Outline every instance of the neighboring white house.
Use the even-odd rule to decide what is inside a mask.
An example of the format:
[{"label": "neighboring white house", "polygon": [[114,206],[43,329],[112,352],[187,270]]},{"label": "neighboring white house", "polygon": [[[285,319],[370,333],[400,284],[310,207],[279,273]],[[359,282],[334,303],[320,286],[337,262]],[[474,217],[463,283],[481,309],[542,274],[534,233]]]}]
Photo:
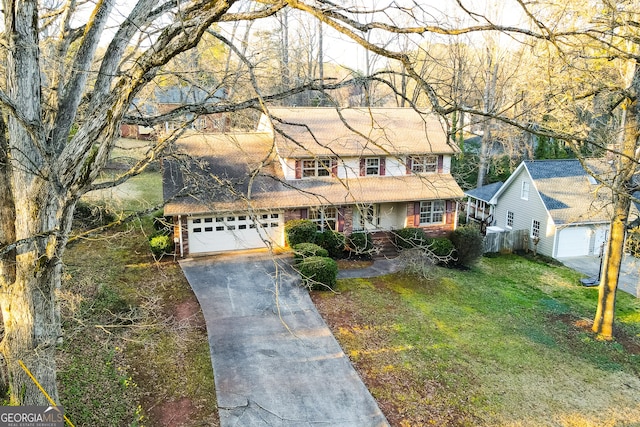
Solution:
[{"label": "neighboring white house", "polygon": [[[504,230],[529,230],[531,249],[535,248],[538,253],[555,258],[559,258],[600,254],[607,237],[611,215],[611,190],[586,172],[579,160],[573,159],[555,160],[523,161],[488,203],[493,206],[494,226]],[[608,172],[608,164],[598,160],[589,161],[589,168],[598,171],[598,178],[603,180]]]},{"label": "neighboring white house", "polygon": [[374,238],[405,227],[420,227],[431,236],[444,236],[456,228],[458,202],[464,194],[450,173],[451,157],[458,149],[450,144],[446,129],[436,116],[405,108],[338,109],[332,108],[270,108],[271,117],[263,115],[255,132],[208,134],[192,134],[177,141],[174,158],[163,162],[164,214],[174,218],[174,236],[177,253],[182,255],[284,246],[284,223],[295,218],[315,221],[319,230],[329,229],[347,234],[359,231],[371,233]]}]

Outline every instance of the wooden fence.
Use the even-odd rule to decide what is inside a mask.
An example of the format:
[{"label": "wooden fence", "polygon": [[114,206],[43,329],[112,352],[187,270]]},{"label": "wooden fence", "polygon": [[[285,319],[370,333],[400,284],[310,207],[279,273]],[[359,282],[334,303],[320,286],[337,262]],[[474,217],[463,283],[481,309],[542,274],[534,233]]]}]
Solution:
[{"label": "wooden fence", "polygon": [[520,250],[529,250],[529,230],[523,229],[525,230],[515,230],[487,233],[484,240],[484,252],[487,253],[497,252],[504,253],[508,253]]}]

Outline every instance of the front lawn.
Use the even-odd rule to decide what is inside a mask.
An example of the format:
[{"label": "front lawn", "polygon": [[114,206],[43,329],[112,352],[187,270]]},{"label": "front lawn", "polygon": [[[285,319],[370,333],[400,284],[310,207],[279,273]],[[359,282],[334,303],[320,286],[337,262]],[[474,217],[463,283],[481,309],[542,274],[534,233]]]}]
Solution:
[{"label": "front lawn", "polygon": [[393,426],[433,425],[449,426],[640,426],[640,300],[623,293],[618,294],[618,339],[614,342],[598,342],[589,331],[596,304],[597,289],[578,286],[579,275],[571,270],[515,256],[482,259],[478,266],[469,271],[434,269],[433,277],[427,280],[401,274],[372,279],[339,280],[338,293],[314,292],[312,298]]}]

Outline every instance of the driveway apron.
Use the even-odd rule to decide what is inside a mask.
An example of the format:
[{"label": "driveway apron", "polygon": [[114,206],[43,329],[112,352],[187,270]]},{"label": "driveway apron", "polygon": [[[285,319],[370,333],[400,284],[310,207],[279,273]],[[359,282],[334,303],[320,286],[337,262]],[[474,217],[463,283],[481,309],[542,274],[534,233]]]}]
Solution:
[{"label": "driveway apron", "polygon": [[355,426],[388,426],[387,421],[314,306],[306,290],[299,285],[300,279],[291,269],[288,258],[276,257],[262,254],[225,256],[182,260],[180,264],[199,301],[206,321],[214,373],[221,426]]}]

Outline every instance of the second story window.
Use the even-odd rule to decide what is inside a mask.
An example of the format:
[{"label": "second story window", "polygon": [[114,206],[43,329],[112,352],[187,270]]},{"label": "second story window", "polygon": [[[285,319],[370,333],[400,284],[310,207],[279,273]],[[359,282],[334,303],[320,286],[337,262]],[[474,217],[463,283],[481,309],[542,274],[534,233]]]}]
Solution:
[{"label": "second story window", "polygon": [[380,160],[379,156],[374,158],[366,158],[365,161],[365,175],[369,176],[374,175],[381,175],[380,172]]},{"label": "second story window", "polygon": [[529,184],[527,181],[523,181],[522,183],[521,192],[521,199],[526,200],[528,200],[529,196]]},{"label": "second story window", "polygon": [[330,176],[331,173],[332,163],[331,159],[316,159],[312,160],[302,160],[302,178],[311,177],[319,177]]},{"label": "second story window", "polygon": [[438,169],[438,157],[431,155],[429,156],[419,156],[411,157],[410,161],[411,163],[411,171],[415,173],[419,173],[436,172]]}]

